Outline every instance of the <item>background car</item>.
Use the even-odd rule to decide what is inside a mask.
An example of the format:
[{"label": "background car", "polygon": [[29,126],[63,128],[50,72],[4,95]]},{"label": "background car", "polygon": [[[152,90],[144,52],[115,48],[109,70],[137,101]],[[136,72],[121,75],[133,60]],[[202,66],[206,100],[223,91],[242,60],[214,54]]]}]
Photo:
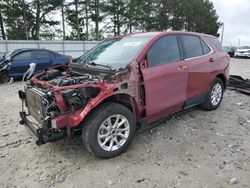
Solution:
[{"label": "background car", "polygon": [[[73,57],[64,55],[45,49],[17,49],[10,52],[5,53],[0,63],[1,68],[2,67],[6,67],[7,63],[8,64],[8,68],[0,71],[3,73],[0,73],[1,77],[4,77],[4,81],[8,80],[10,77],[17,78],[22,78],[26,71],[28,70],[31,63],[35,63],[36,67],[34,73],[35,74],[52,66],[69,64],[68,63],[73,59],[71,58]],[[8,75],[5,74],[7,73]]]},{"label": "background car", "polygon": [[246,57],[250,58],[250,46],[243,46],[239,47],[235,52],[235,55],[233,56],[238,57]]},{"label": "background car", "polygon": [[225,52],[227,52],[230,57],[234,57],[235,51],[237,48],[233,46],[224,46],[223,48]]}]

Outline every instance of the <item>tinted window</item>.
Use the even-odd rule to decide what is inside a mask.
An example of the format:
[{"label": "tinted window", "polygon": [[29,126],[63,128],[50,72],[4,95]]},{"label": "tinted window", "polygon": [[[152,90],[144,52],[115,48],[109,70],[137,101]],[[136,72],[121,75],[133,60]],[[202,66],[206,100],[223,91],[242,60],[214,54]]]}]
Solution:
[{"label": "tinted window", "polygon": [[211,37],[213,36],[209,37],[211,36],[206,36],[206,37],[218,50],[223,51],[224,51],[224,50],[221,43],[216,37]]},{"label": "tinted window", "polygon": [[187,35],[183,35],[182,37],[183,45],[185,50],[186,58],[189,58],[201,56],[203,55],[203,50],[201,45],[200,38],[195,36]]},{"label": "tinted window", "polygon": [[51,52],[47,51],[41,51],[43,50],[39,51],[33,51],[33,56],[37,59],[46,59],[51,58]]},{"label": "tinted window", "polygon": [[148,62],[150,67],[155,66],[160,64],[164,64],[178,61],[179,59],[180,61],[180,54],[177,40],[176,36],[164,36],[154,43],[152,47],[150,49],[147,54]]},{"label": "tinted window", "polygon": [[206,43],[202,40],[201,41],[202,46],[203,50],[203,53],[204,55],[209,53],[211,50]]},{"label": "tinted window", "polygon": [[32,59],[32,55],[31,51],[25,51],[27,52],[22,52],[18,54],[15,56],[14,57],[15,62],[16,61],[20,61],[31,60]]}]

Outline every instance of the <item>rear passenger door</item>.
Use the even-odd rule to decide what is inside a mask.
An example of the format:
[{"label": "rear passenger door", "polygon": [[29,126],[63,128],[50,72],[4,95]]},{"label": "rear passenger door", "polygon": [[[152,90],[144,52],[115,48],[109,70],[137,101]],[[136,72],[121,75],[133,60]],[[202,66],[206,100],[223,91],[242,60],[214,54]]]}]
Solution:
[{"label": "rear passenger door", "polygon": [[186,62],[182,60],[182,58],[179,43],[176,35],[167,35],[158,39],[151,47],[148,51],[146,55],[147,63],[147,67],[141,69],[143,76],[145,91],[146,105],[146,109],[147,117],[150,122],[167,115],[170,113],[177,111],[181,109],[186,99],[187,79],[187,67]]},{"label": "rear passenger door", "polygon": [[214,61],[215,61],[215,54],[208,44],[198,36],[193,35],[183,34],[181,36],[184,52],[184,54],[185,60],[188,66],[188,77],[187,98],[188,100],[199,96],[202,98],[208,91],[210,87],[211,80],[213,80],[214,74],[214,73],[217,69],[217,67]]},{"label": "rear passenger door", "polygon": [[46,69],[50,67],[51,65],[52,67],[52,58],[53,54],[49,51],[45,50],[35,50],[37,51],[33,51],[33,56],[35,60],[36,66],[36,72],[34,73],[37,73]]}]

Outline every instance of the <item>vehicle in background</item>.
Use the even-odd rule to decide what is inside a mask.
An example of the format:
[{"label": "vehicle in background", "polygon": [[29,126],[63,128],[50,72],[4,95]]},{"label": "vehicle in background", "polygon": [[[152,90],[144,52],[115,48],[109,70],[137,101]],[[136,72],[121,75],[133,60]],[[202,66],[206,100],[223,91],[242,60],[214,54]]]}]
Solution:
[{"label": "vehicle in background", "polygon": [[223,48],[225,52],[227,52],[230,57],[234,57],[235,51],[237,48],[233,46],[224,46]]},{"label": "vehicle in background", "polygon": [[17,49],[12,51],[11,51],[4,54],[0,61],[0,81],[3,82],[7,82],[12,76],[14,79],[18,78],[22,78],[23,76],[29,68],[30,64],[32,63],[36,64],[36,66],[34,74],[35,74],[44,70],[52,66],[61,65],[65,65],[69,63],[72,59],[70,56],[63,55],[56,52],[45,49]]},{"label": "vehicle in background", "polygon": [[32,131],[36,137],[36,143],[39,145],[65,138],[71,138],[75,136],[77,131],[82,131],[83,142],[88,151],[98,157],[105,158],[113,157],[122,153],[130,144],[137,131],[149,128],[151,123],[173,113],[199,105],[208,110],[214,110],[220,106],[229,76],[229,57],[216,37],[204,34],[184,32],[150,32],[152,33],[129,34],[112,38],[104,41],[69,65],[47,70],[32,77],[25,87],[23,91],[19,90],[19,96],[22,101],[21,123]]},{"label": "vehicle in background", "polygon": [[234,58],[235,57],[245,57],[250,58],[250,46],[242,46],[238,48],[235,52]]}]

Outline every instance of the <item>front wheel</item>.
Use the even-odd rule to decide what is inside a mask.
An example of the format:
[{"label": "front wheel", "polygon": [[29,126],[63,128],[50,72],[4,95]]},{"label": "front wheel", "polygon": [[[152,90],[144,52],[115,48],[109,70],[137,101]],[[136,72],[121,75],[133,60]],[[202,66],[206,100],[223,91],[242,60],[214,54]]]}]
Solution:
[{"label": "front wheel", "polygon": [[132,112],[126,107],[120,104],[116,103],[107,103],[98,107],[94,110],[84,122],[83,125],[82,138],[86,149],[96,156],[102,158],[108,158],[116,156],[122,153],[131,143],[134,136],[135,130],[135,121]]},{"label": "front wheel", "polygon": [[5,83],[10,81],[10,77],[8,73],[5,74],[1,75],[0,76],[0,83]]},{"label": "front wheel", "polygon": [[224,84],[222,80],[218,78],[215,78],[212,84],[209,92],[206,97],[205,102],[201,105],[204,109],[209,110],[214,110],[218,108],[222,100],[224,92]]}]

